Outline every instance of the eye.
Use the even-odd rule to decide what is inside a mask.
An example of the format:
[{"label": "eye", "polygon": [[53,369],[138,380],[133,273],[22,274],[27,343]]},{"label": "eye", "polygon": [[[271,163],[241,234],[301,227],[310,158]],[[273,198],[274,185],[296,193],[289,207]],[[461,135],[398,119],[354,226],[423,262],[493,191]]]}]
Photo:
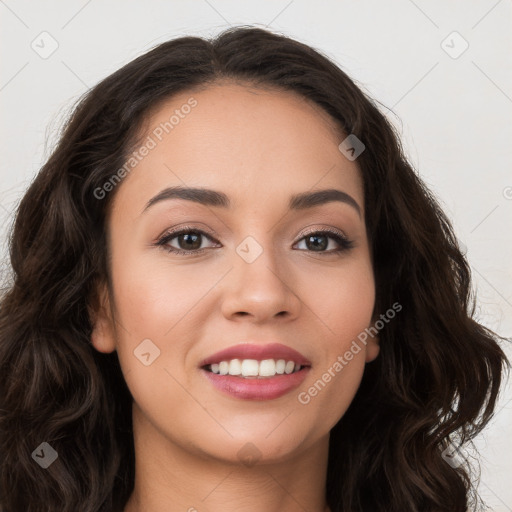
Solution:
[{"label": "eye", "polygon": [[[185,227],[179,230],[165,234],[155,245],[162,247],[169,252],[177,254],[187,255],[188,254],[196,254],[204,252],[204,247],[202,247],[202,237],[213,240],[209,235],[200,229]],[[170,242],[175,239],[178,246],[177,248],[171,245]]]},{"label": "eye", "polygon": [[[188,227],[184,227],[180,229],[166,234],[156,242],[156,245],[171,253],[183,255],[199,254],[204,252],[206,248],[202,244],[203,238],[214,241],[210,235],[199,229]],[[301,238],[298,243],[305,241],[306,248],[312,252],[316,252],[322,254],[331,254],[340,253],[348,250],[353,247],[353,242],[340,232],[332,230],[320,230],[310,232]],[[329,246],[329,240],[333,240],[338,247],[330,250],[326,250]],[[175,240],[174,245],[170,244]]]},{"label": "eye", "polygon": [[[312,231],[298,241],[300,242],[305,241],[306,248],[311,249],[311,252],[316,252],[322,254],[329,254],[340,253],[351,249],[354,245],[353,241],[349,240],[345,235],[340,232],[332,230],[322,230],[320,231]],[[337,249],[325,250],[329,245],[329,239],[334,240],[339,247]]]}]

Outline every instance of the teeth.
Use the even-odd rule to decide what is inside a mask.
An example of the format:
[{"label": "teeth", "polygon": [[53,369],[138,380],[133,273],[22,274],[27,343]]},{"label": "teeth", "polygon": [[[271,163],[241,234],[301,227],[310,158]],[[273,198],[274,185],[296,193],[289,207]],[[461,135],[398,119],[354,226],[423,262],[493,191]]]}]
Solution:
[{"label": "teeth", "polygon": [[270,376],[274,376],[276,373],[276,362],[272,359],[267,359],[269,360],[264,360],[260,362],[259,367],[259,376],[264,376],[262,377]]},{"label": "teeth", "polygon": [[285,368],[285,372],[286,374],[290,374],[294,371],[295,365],[296,364],[292,361],[288,361],[286,364]]},{"label": "teeth", "polygon": [[276,361],[276,366],[275,366],[277,375],[278,374],[283,374],[285,370],[286,362],[286,361],[281,359]]},{"label": "teeth", "polygon": [[242,366],[240,360],[236,359],[235,359],[230,362],[229,363],[229,375],[240,375],[242,372]]},{"label": "teeth", "polygon": [[[241,366],[241,375],[244,377],[254,376],[258,376],[259,368],[259,364],[257,360],[243,360]],[[230,364],[231,365],[232,361]]]},{"label": "teeth", "polygon": [[289,374],[299,371],[302,366],[292,360],[286,361],[280,358],[279,360],[269,359],[259,361],[251,359],[234,359],[229,361],[223,361],[209,365],[209,369],[214,373],[224,375],[240,376],[245,378],[256,377],[272,377],[276,375]]}]

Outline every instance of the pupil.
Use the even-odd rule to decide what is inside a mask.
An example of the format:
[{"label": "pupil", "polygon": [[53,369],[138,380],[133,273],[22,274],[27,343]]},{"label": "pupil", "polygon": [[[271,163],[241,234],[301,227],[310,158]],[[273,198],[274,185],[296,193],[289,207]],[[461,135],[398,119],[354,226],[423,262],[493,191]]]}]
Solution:
[{"label": "pupil", "polygon": [[312,240],[324,239],[324,243],[319,244],[316,242],[314,242],[313,247],[316,248],[320,247],[321,249],[325,249],[327,246],[327,237],[325,236],[312,235],[307,238],[307,244],[309,249],[309,241]]},{"label": "pupil", "polygon": [[201,244],[199,243],[200,244],[197,243],[199,239],[199,234],[184,234],[180,236],[183,237],[189,242],[191,237],[195,243],[192,245],[189,244],[189,247],[187,249],[187,250],[191,249],[195,249],[199,248]]}]

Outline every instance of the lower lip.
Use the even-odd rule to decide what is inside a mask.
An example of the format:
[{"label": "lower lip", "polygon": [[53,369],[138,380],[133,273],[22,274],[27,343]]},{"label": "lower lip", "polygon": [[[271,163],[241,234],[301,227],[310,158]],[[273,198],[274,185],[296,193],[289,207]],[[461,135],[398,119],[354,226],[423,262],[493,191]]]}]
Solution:
[{"label": "lower lip", "polygon": [[233,376],[216,374],[207,370],[201,369],[202,372],[217,389],[230,396],[241,399],[252,400],[269,400],[278,398],[298,387],[304,380],[311,367],[305,367],[299,371],[289,374],[277,375],[273,377],[257,378],[244,378]]}]

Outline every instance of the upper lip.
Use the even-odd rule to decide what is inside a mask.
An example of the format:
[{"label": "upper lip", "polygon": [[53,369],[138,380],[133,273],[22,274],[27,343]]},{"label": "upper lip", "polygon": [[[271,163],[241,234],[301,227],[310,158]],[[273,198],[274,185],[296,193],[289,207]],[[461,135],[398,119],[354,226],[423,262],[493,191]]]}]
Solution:
[{"label": "upper lip", "polygon": [[302,366],[311,366],[311,362],[307,358],[297,351],[285,345],[278,343],[264,344],[242,343],[224,349],[209,356],[200,363],[200,367],[205,366],[223,361],[228,361],[234,359],[254,359],[258,360],[273,359],[283,359],[287,361],[291,360]]}]

